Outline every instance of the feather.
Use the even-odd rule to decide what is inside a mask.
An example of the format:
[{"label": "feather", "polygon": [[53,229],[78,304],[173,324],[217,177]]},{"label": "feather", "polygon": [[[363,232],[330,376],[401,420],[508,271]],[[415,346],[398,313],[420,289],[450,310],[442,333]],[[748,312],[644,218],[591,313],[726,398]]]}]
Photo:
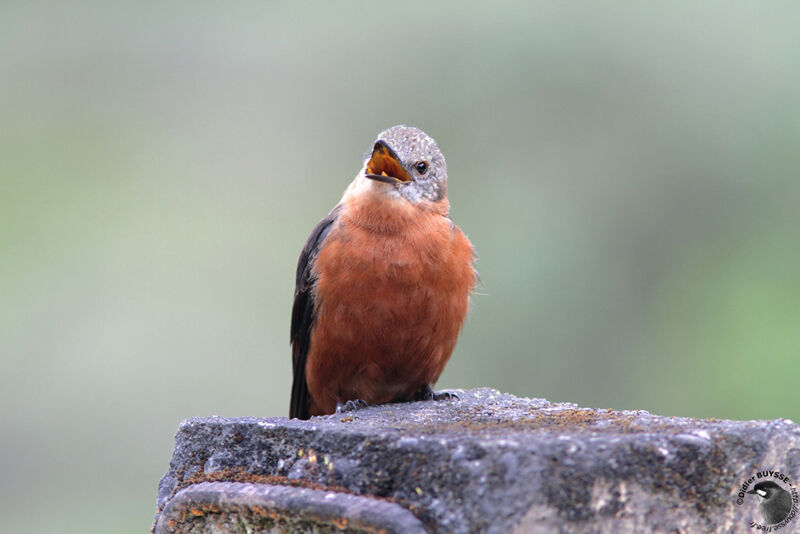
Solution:
[{"label": "feather", "polygon": [[296,275],[296,283],[290,333],[290,340],[292,347],[293,369],[293,380],[290,404],[290,418],[308,419],[310,415],[310,403],[306,373],[306,360],[310,348],[311,334],[316,314],[314,289],[316,281],[314,273],[314,262],[326,238],[337,219],[342,206],[338,205],[315,226],[308,238],[299,256]]}]

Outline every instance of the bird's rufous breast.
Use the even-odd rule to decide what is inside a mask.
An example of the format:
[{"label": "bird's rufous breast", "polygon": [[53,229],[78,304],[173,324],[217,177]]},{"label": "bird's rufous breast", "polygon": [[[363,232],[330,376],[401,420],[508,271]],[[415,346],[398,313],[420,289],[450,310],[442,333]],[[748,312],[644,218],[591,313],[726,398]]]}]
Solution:
[{"label": "bird's rufous breast", "polygon": [[475,283],[472,244],[447,216],[446,197],[440,206],[422,207],[384,197],[373,197],[366,193],[344,196],[341,215],[328,235],[315,263],[317,315],[312,331],[306,371],[312,414],[331,413],[341,399],[362,399],[371,405],[409,396],[423,386],[437,380],[452,352],[468,309],[469,294]]}]

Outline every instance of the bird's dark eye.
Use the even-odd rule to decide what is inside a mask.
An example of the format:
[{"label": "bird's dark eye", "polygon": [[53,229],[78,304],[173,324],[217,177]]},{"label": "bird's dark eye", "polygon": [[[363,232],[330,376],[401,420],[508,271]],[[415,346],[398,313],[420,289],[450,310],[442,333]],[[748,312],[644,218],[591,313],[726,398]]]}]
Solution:
[{"label": "bird's dark eye", "polygon": [[427,172],[429,165],[426,161],[420,161],[415,164],[415,168],[417,172],[421,175],[425,174]]}]

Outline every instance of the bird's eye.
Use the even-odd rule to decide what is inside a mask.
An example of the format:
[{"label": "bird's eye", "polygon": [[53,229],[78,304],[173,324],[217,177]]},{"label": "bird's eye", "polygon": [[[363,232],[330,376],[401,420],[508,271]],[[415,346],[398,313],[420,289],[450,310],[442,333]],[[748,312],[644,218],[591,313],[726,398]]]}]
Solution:
[{"label": "bird's eye", "polygon": [[429,168],[429,164],[425,161],[420,161],[415,164],[415,168],[417,172],[421,175],[425,174]]}]

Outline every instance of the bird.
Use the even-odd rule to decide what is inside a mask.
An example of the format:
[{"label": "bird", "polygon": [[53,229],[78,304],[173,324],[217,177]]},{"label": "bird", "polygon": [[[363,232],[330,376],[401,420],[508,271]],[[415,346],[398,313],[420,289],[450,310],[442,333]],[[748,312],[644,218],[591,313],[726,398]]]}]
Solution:
[{"label": "bird", "polygon": [[469,300],[478,279],[473,245],[449,217],[446,161],[435,140],[418,128],[398,124],[381,132],[364,157],[363,165],[347,188],[338,204],[314,227],[298,257],[290,332],[293,372],[289,417],[303,419],[381,403],[453,398],[452,394],[432,390],[452,353],[469,308]]},{"label": "bird", "polygon": [[793,503],[791,493],[773,481],[758,482],[748,493],[756,495],[762,501],[759,507],[766,524],[776,524],[786,519],[791,511]]}]

